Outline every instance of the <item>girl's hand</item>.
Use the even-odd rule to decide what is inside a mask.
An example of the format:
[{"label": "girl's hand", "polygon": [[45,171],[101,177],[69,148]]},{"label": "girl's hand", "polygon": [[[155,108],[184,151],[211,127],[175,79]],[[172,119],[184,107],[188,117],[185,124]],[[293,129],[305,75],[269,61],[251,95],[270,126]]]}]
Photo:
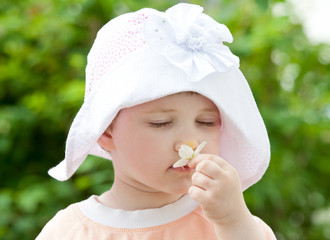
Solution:
[{"label": "girl's hand", "polygon": [[235,219],[239,219],[240,215],[244,214],[247,210],[245,204],[242,193],[239,177],[235,169],[228,163],[218,156],[209,154],[200,154],[191,160],[188,166],[196,169],[196,171],[192,177],[192,187],[190,187],[189,192],[191,198],[198,202],[199,202],[208,218],[216,223],[223,224],[234,221]]},{"label": "girl's hand", "polygon": [[263,239],[255,222],[252,215],[246,206],[243,196],[239,177],[237,171],[227,162],[218,156],[210,154],[200,154],[192,159],[189,163],[189,167],[197,169],[196,170],[192,177],[192,185],[189,190],[191,198],[200,203],[203,210],[206,215],[213,223],[218,236],[224,239],[251,239],[245,235],[252,232],[256,233],[249,235],[255,239]]}]

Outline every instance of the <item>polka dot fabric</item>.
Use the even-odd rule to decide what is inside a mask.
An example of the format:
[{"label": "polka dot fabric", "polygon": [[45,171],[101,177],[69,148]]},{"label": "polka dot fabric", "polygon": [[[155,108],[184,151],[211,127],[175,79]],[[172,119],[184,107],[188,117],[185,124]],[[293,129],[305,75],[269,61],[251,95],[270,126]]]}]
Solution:
[{"label": "polka dot fabric", "polygon": [[[113,69],[119,61],[130,56],[134,52],[144,47],[146,43],[143,37],[143,27],[144,23],[151,15],[152,9],[144,9],[144,12],[138,12],[135,14],[126,14],[114,19],[106,24],[99,32],[91,50],[88,56],[88,63],[86,69],[86,81],[85,98],[87,98],[93,89],[94,84],[103,76]],[[116,23],[120,20],[120,24]]]}]

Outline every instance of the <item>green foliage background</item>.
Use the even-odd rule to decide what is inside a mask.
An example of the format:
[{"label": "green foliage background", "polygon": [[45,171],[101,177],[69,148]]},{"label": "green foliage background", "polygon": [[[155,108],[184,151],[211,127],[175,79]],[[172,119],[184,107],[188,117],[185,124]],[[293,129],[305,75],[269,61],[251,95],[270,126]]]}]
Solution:
[{"label": "green foliage background", "polygon": [[[64,156],[64,146],[67,133],[73,118],[83,101],[86,57],[98,29],[110,19],[122,13],[148,7],[164,10],[180,1],[122,0],[42,0],[0,0],[0,7],[0,197],[0,239],[34,239],[45,224],[56,212],[69,204],[86,198],[92,194],[100,194],[111,186],[113,178],[111,162],[90,156],[72,179],[66,182],[58,182],[47,176],[47,170],[58,163]],[[330,95],[329,91],[330,75],[330,46],[325,44],[311,45],[303,34],[302,27],[293,21],[291,5],[279,0],[198,0],[189,2],[203,5],[206,13],[228,26],[234,37],[234,42],[231,46],[232,51],[241,58],[241,68],[249,82],[268,128],[272,149],[272,157],[270,167],[263,179],[245,192],[246,201],[252,212],[266,221],[272,228],[279,239],[330,239],[330,166],[329,161],[330,127]],[[273,17],[272,12],[276,3],[286,7],[287,15]]]}]

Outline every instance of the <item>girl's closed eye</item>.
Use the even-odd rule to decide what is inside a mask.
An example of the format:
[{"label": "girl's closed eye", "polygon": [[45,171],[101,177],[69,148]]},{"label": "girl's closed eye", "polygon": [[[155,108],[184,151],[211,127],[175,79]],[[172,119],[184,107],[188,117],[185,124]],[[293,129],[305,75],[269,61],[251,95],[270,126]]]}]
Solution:
[{"label": "girl's closed eye", "polygon": [[197,125],[208,127],[213,127],[218,125],[219,123],[220,125],[220,120],[211,118],[212,119],[200,119],[196,120]]},{"label": "girl's closed eye", "polygon": [[151,122],[148,122],[149,126],[156,128],[166,127],[171,125],[173,123],[170,121],[163,121],[161,122],[155,121]]},{"label": "girl's closed eye", "polygon": [[196,121],[199,125],[206,126],[210,127],[215,126],[215,122],[213,121]]}]

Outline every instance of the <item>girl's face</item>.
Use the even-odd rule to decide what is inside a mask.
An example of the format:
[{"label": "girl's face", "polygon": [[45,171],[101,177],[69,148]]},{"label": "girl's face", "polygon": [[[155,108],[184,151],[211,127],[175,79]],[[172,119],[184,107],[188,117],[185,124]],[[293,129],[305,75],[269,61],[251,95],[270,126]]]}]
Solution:
[{"label": "girl's face", "polygon": [[159,192],[171,194],[185,194],[191,185],[191,179],[194,169],[187,168],[173,168],[172,165],[180,158],[177,151],[183,142],[194,140],[199,144],[203,141],[208,142],[201,153],[219,154],[220,142],[220,131],[221,123],[219,111],[213,102],[201,95],[193,93],[180,93],[161,98],[156,100],[121,110],[108,132],[112,142],[111,154],[115,171],[115,181],[119,180],[134,187],[142,191],[155,192]]}]

